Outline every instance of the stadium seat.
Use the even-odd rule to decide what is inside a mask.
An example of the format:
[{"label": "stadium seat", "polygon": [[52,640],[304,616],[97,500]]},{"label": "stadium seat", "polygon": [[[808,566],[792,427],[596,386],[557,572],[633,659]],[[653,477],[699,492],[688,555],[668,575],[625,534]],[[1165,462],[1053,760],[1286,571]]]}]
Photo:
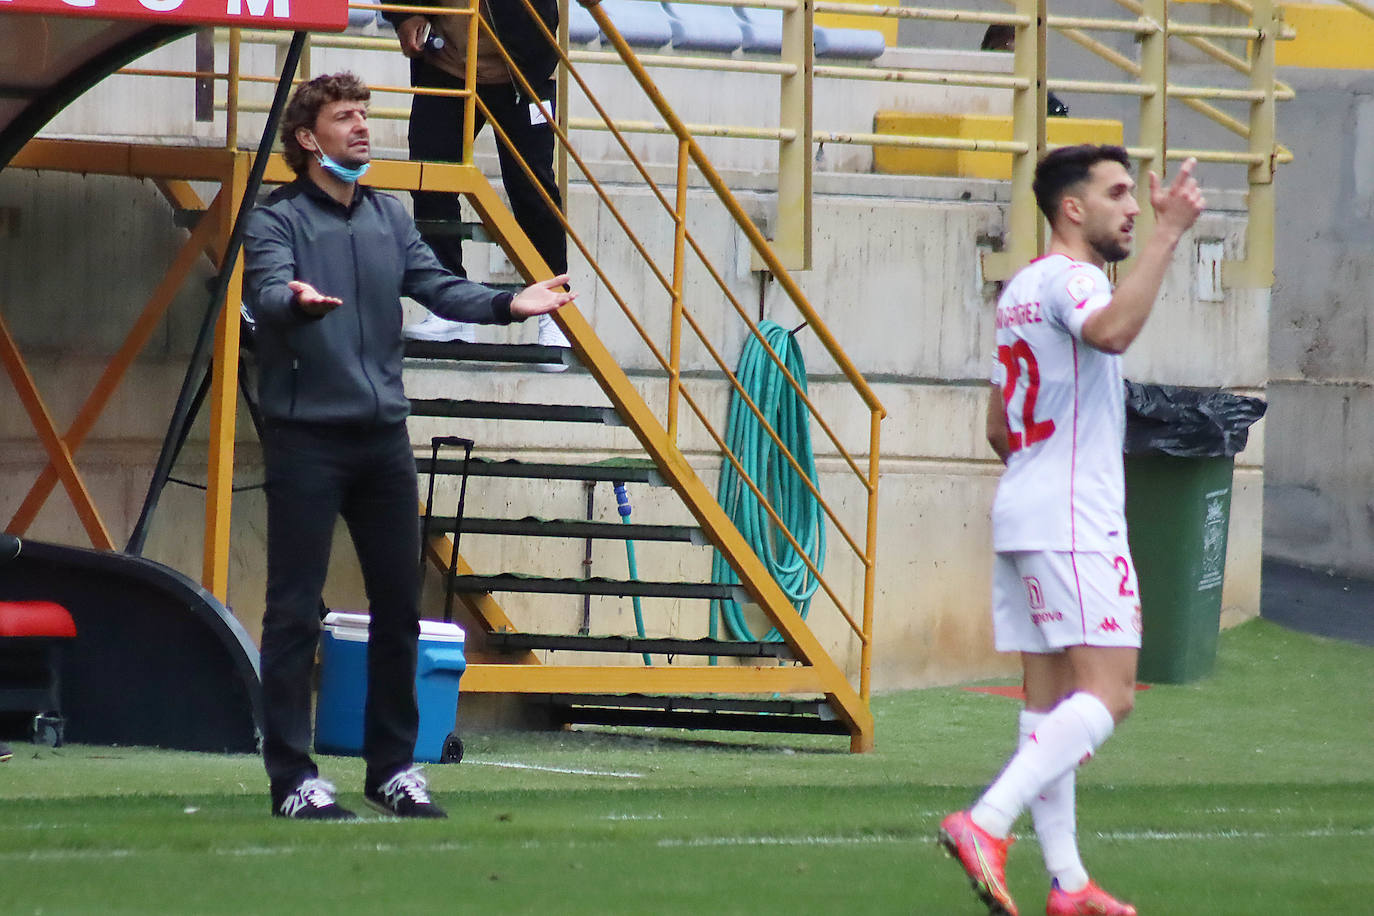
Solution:
[{"label": "stadium seat", "polygon": [[669,17],[661,2],[645,0],[602,0],[600,7],[628,43],[633,47],[652,49],[662,48],[670,43],[673,37]]},{"label": "stadium seat", "polygon": [[728,54],[741,46],[742,34],[739,19],[731,9],[718,6],[701,6],[690,4],[666,2],[662,4],[670,19],[673,49],[690,51],[708,51]]},{"label": "stadium seat", "polygon": [[886,49],[886,40],[881,32],[873,30],[845,28],[815,27],[814,32],[814,52],[817,57],[872,60],[882,55]]},{"label": "stadium seat", "polygon": [[569,43],[573,45],[588,45],[597,41],[600,36],[599,28],[589,12],[578,3],[572,1],[569,5]]},{"label": "stadium seat", "polygon": [[[390,26],[381,17],[378,11],[355,9],[348,9],[348,29],[355,31],[362,30],[375,22],[378,26]],[[359,3],[375,4],[379,0],[353,0]]]},{"label": "stadium seat", "polygon": [[[871,30],[832,28],[816,26],[813,31],[814,53],[820,58],[875,59],[884,52],[886,44],[881,32]],[[780,54],[782,47],[782,31],[783,13],[778,10],[753,8],[738,6],[734,8],[741,25],[743,50],[750,53]]]}]

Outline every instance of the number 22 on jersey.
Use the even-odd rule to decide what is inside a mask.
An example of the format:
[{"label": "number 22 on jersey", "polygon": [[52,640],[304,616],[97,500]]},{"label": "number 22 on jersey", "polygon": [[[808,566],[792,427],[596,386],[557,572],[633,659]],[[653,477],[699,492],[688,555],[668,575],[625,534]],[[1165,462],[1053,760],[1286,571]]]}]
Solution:
[{"label": "number 22 on jersey", "polygon": [[[998,346],[997,357],[1007,373],[1001,392],[1006,412],[1010,451],[1015,452],[1047,439],[1055,432],[1053,419],[1036,420],[1034,414],[1040,386],[1040,371],[1034,354],[1027,340],[1019,339],[1013,344]],[[1026,385],[1019,424],[1012,416],[1010,407],[1023,367],[1026,375]],[[1017,424],[1022,428],[1019,432],[1016,428]]]}]

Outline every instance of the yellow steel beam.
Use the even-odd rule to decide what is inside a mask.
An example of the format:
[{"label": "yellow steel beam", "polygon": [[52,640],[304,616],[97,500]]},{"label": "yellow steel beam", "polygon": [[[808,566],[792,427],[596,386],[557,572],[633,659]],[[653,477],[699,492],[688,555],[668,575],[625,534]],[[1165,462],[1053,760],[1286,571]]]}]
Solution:
[{"label": "yellow steel beam", "polygon": [[[238,372],[242,298],[243,258],[235,257],[219,316],[215,339],[215,352],[211,368],[210,426],[204,527],[202,585],[223,603],[228,604],[229,549],[238,391],[237,378]],[[250,167],[248,154],[235,155],[231,181],[220,193],[228,192],[223,206],[219,208],[221,238],[229,239],[249,179]]]},{"label": "yellow steel beam", "polygon": [[[151,337],[194,264],[219,228],[218,211],[223,196],[221,193],[202,217],[147,302],[121,347],[112,357],[63,438],[68,451],[75,453],[93,427],[130,366]],[[6,529],[20,535],[31,525],[58,480],[56,465],[50,461],[40,474]]]},{"label": "yellow steel beam", "polygon": [[826,680],[815,668],[800,666],[741,667],[696,665],[622,666],[603,666],[470,664],[463,675],[462,687],[463,693],[550,693],[781,694],[823,693],[828,691]]},{"label": "yellow steel beam", "polygon": [[48,454],[50,463],[54,466],[93,545],[98,549],[113,550],[114,544],[72,459],[70,452],[60,436],[6,322],[0,313],[0,361],[4,366],[39,438]]}]

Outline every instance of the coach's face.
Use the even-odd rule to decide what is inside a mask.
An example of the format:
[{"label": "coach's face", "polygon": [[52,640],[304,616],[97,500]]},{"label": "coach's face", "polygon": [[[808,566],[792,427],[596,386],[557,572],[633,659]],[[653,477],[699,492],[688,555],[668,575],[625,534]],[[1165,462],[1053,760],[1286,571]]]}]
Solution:
[{"label": "coach's face", "polygon": [[1141,210],[1134,195],[1135,183],[1125,168],[1117,161],[1103,160],[1091,167],[1089,176],[1074,192],[1066,196],[1071,197],[1079,212],[1079,219],[1084,239],[1106,263],[1121,261],[1130,255],[1133,244],[1134,220]]},{"label": "coach's face", "polygon": [[346,167],[356,168],[370,161],[370,131],[367,118],[367,104],[360,101],[341,100],[328,102],[321,106],[313,131],[302,128],[297,131],[297,141],[310,153],[322,153]]}]

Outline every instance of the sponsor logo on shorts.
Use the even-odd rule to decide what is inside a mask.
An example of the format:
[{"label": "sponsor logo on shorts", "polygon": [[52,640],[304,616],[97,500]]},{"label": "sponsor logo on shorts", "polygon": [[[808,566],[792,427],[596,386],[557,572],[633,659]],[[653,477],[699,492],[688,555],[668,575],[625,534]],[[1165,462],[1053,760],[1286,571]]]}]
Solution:
[{"label": "sponsor logo on shorts", "polygon": [[1034,611],[1042,610],[1045,606],[1042,589],[1037,578],[1031,576],[1023,577],[1023,581],[1027,591],[1029,607]]},{"label": "sponsor logo on shorts", "polygon": [[1064,619],[1064,615],[1058,611],[1043,611],[1045,612],[1033,613],[1031,617],[1033,624],[1040,625],[1051,622],[1059,622]]},{"label": "sponsor logo on shorts", "polygon": [[1106,617],[1099,626],[1100,631],[1106,633],[1113,633],[1122,631],[1121,626],[1114,617]]}]

